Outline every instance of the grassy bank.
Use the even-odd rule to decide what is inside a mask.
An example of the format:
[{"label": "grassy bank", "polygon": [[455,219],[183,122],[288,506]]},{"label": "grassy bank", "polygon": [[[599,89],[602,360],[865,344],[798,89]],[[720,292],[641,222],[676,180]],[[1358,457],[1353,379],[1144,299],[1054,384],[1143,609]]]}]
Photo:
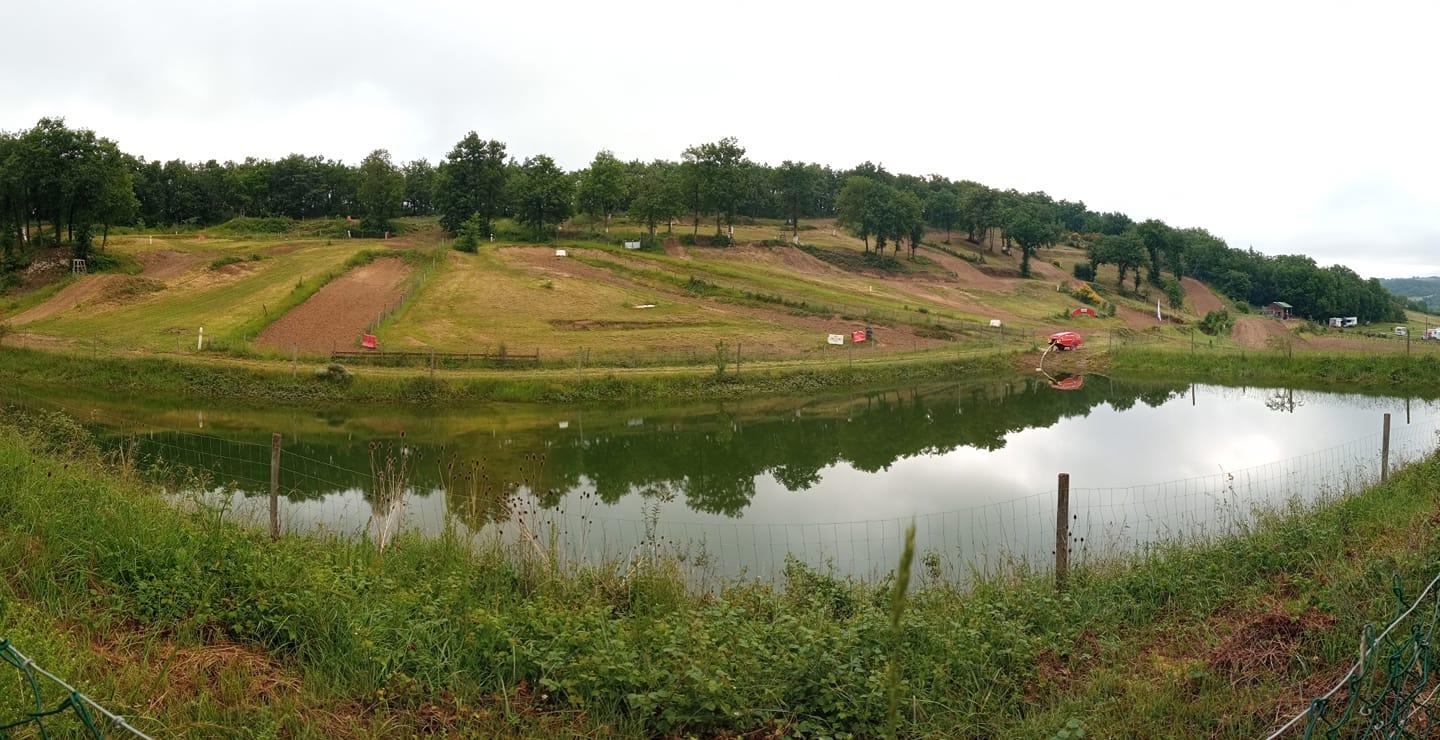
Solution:
[{"label": "grassy bank", "polygon": [[889,661],[897,655],[901,736],[1047,737],[1074,720],[1097,737],[1253,737],[1296,708],[1352,658],[1361,625],[1392,614],[1391,576],[1412,589],[1433,575],[1440,552],[1435,527],[1440,460],[1413,466],[1384,486],[1341,503],[1265,523],[1244,537],[1199,549],[1163,551],[1121,567],[1077,571],[1068,595],[1057,597],[1043,576],[961,589],[927,575],[922,552],[898,642],[890,637],[890,583],[856,584],[793,566],[783,589],[738,583],[713,594],[691,594],[663,557],[628,568],[560,570],[533,549],[472,551],[456,542],[402,539],[381,555],[366,543],[291,536],[274,543],[207,510],[179,510],[165,503],[141,474],[101,462],[87,433],[63,416],[8,412],[0,439],[0,635],[157,736],[203,733],[235,736],[374,737],[440,732],[464,736],[584,733],[591,736],[770,734],[871,737],[886,729]]},{"label": "grassy bank", "polygon": [[1407,357],[1402,354],[1325,354],[1297,353],[1292,356],[1277,352],[1191,352],[1176,350],[1127,348],[1114,354],[1110,369],[1118,376],[1163,377],[1167,379],[1228,384],[1266,385],[1333,390],[1367,390],[1391,393],[1412,393],[1425,397],[1440,395],[1440,356],[1430,354]]},{"label": "grassy bank", "polygon": [[770,394],[796,394],[886,384],[972,379],[1010,371],[1005,355],[989,355],[963,359],[951,357],[870,359],[853,366],[746,367],[738,375],[730,368],[722,375],[700,368],[612,373],[595,370],[584,374],[555,372],[427,373],[421,370],[385,371],[375,368],[355,368],[345,380],[315,373],[316,365],[305,366],[293,374],[288,363],[191,361],[159,357],[88,356],[0,346],[0,379],[24,385],[74,385],[117,392],[205,399],[217,398],[297,403],[346,402],[434,404],[489,401],[563,403],[585,401],[617,401],[723,399]]}]

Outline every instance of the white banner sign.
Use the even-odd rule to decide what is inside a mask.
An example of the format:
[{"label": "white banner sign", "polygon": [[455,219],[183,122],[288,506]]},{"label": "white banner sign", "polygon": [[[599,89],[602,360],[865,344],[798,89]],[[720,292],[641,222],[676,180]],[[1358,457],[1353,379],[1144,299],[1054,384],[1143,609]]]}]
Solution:
[{"label": "white banner sign", "polygon": [[626,249],[637,250],[641,248],[641,242],[637,241],[625,241],[624,245]]},{"label": "white banner sign", "polygon": [[843,334],[829,334],[827,340],[828,344],[833,345],[843,345],[845,338]]}]

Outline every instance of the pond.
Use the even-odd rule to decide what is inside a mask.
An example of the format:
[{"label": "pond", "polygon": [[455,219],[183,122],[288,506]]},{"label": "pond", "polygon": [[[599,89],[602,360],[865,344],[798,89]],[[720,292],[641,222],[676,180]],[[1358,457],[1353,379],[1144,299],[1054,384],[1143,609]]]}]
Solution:
[{"label": "pond", "polygon": [[125,402],[26,391],[21,404],[60,407],[95,428],[108,445],[143,463],[179,464],[206,473],[200,494],[262,527],[268,517],[271,438],[281,435],[278,518],[286,531],[320,530],[387,543],[401,533],[432,537],[450,527],[470,538],[522,541],[551,557],[621,564],[657,547],[678,553],[700,578],[779,577],[790,558],[843,575],[875,577],[895,566],[904,528],[913,521],[927,569],[959,576],[1025,563],[1042,568],[1054,556],[1058,473],[1070,474],[1069,554],[1080,560],[1230,532],[1251,522],[1255,509],[1343,494],[1379,478],[1382,414],[1392,413],[1392,457],[1399,462],[1434,450],[1440,406],[1433,401],[1331,392],[1127,382],[1092,376],[1054,381],[1038,377],[866,391],[810,398],[773,398],[709,404],[563,407],[500,405],[436,409],[263,409],[175,402]]}]

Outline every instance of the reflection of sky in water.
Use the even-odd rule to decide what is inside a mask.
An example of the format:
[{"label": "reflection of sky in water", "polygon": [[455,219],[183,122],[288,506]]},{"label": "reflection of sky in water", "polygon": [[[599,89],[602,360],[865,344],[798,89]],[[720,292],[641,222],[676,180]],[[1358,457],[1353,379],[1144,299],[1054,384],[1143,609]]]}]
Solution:
[{"label": "reflection of sky in water", "polygon": [[[611,558],[634,550],[653,514],[661,537],[684,543],[704,542],[724,573],[773,569],[788,550],[808,551],[811,563],[834,559],[841,571],[862,572],[894,560],[900,522],[917,516],[922,546],[966,558],[1001,550],[1044,556],[1053,543],[1053,496],[1057,472],[1070,472],[1078,528],[1139,544],[1220,516],[1221,474],[1366,440],[1288,468],[1268,469],[1249,502],[1277,503],[1285,495],[1309,496],[1332,483],[1319,475],[1343,468],[1377,469],[1381,413],[1393,413],[1397,456],[1411,455],[1436,439],[1432,431],[1440,409],[1434,402],[1410,401],[1408,427],[1406,400],[1311,392],[1179,386],[1156,392],[1110,390],[1104,378],[1092,378],[1080,394],[1041,390],[978,400],[959,390],[861,400],[841,410],[805,407],[790,413],[682,416],[621,412],[602,425],[577,413],[536,427],[495,427],[453,441],[470,456],[510,460],[531,451],[551,456],[567,486],[531,524],[558,526],[579,555]],[[353,537],[374,526],[372,504],[354,482],[311,490],[309,499],[282,502],[281,518],[291,530],[323,529]],[[424,480],[405,504],[403,526],[431,533],[441,531],[448,515],[464,508]],[[686,501],[701,480],[755,489],[730,510],[699,511]],[[792,492],[776,469],[787,464],[787,450],[823,452],[813,484]],[[590,495],[612,475],[644,480],[653,467],[659,476],[604,505]],[[231,501],[240,513],[264,522],[266,499],[236,494]],[[1117,493],[1091,491],[1193,478],[1209,482]],[[734,456],[747,449],[771,466],[752,475]],[[915,426],[932,427],[940,433],[885,447]],[[690,445],[679,459],[662,460],[665,445]],[[346,450],[307,449],[316,459],[339,459]],[[675,490],[675,496],[655,498],[655,489]],[[983,432],[972,440],[971,417]]]}]

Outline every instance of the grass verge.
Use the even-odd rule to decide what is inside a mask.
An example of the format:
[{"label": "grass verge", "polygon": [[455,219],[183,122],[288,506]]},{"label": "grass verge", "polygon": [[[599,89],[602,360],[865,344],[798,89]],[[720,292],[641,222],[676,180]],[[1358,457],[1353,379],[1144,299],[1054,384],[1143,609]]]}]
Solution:
[{"label": "grass verge", "polygon": [[1179,350],[1127,348],[1114,353],[1110,368],[1118,376],[1140,376],[1234,384],[1261,384],[1301,388],[1369,390],[1415,394],[1424,397],[1433,397],[1440,392],[1440,356],[1429,354],[1407,357],[1401,354],[1326,354],[1296,353],[1292,356],[1277,352],[1222,353],[1205,351],[1198,354]]},{"label": "grass verge", "polygon": [[901,621],[890,580],[858,584],[792,565],[783,588],[738,582],[712,593],[694,594],[665,557],[641,558],[629,567],[562,569],[539,548],[468,547],[453,536],[431,541],[402,538],[381,554],[367,543],[316,537],[268,538],[227,521],[222,511],[169,505],[143,473],[103,461],[88,433],[63,414],[11,412],[0,429],[0,630],[42,663],[158,736],[222,732],[293,737],[386,736],[435,733],[469,736],[582,733],[590,736],[721,735],[868,737],[885,734],[895,691],[899,735],[907,737],[1046,737],[1067,726],[1114,737],[1253,737],[1299,707],[1353,658],[1355,638],[1364,623],[1389,618],[1392,576],[1413,590],[1440,567],[1436,522],[1440,459],[1413,465],[1385,485],[1346,500],[1268,518],[1246,535],[1203,547],[1162,549],[1124,564],[1078,570],[1064,596],[1053,593],[1048,577],[1024,575],[963,588],[929,576],[922,552]]},{"label": "grass verge", "polygon": [[663,399],[723,399],[770,394],[807,393],[884,384],[931,382],[959,378],[972,378],[1011,372],[1005,355],[989,355],[864,362],[854,366],[796,366],[777,369],[747,368],[738,375],[728,370],[722,375],[693,368],[683,372],[596,374],[501,372],[486,374],[432,374],[358,369],[343,378],[312,372],[293,374],[287,363],[228,363],[155,357],[88,356],[0,346],[0,379],[24,385],[71,383],[118,393],[310,403],[339,401],[432,404],[490,401],[565,403],[584,401],[633,401]]}]

